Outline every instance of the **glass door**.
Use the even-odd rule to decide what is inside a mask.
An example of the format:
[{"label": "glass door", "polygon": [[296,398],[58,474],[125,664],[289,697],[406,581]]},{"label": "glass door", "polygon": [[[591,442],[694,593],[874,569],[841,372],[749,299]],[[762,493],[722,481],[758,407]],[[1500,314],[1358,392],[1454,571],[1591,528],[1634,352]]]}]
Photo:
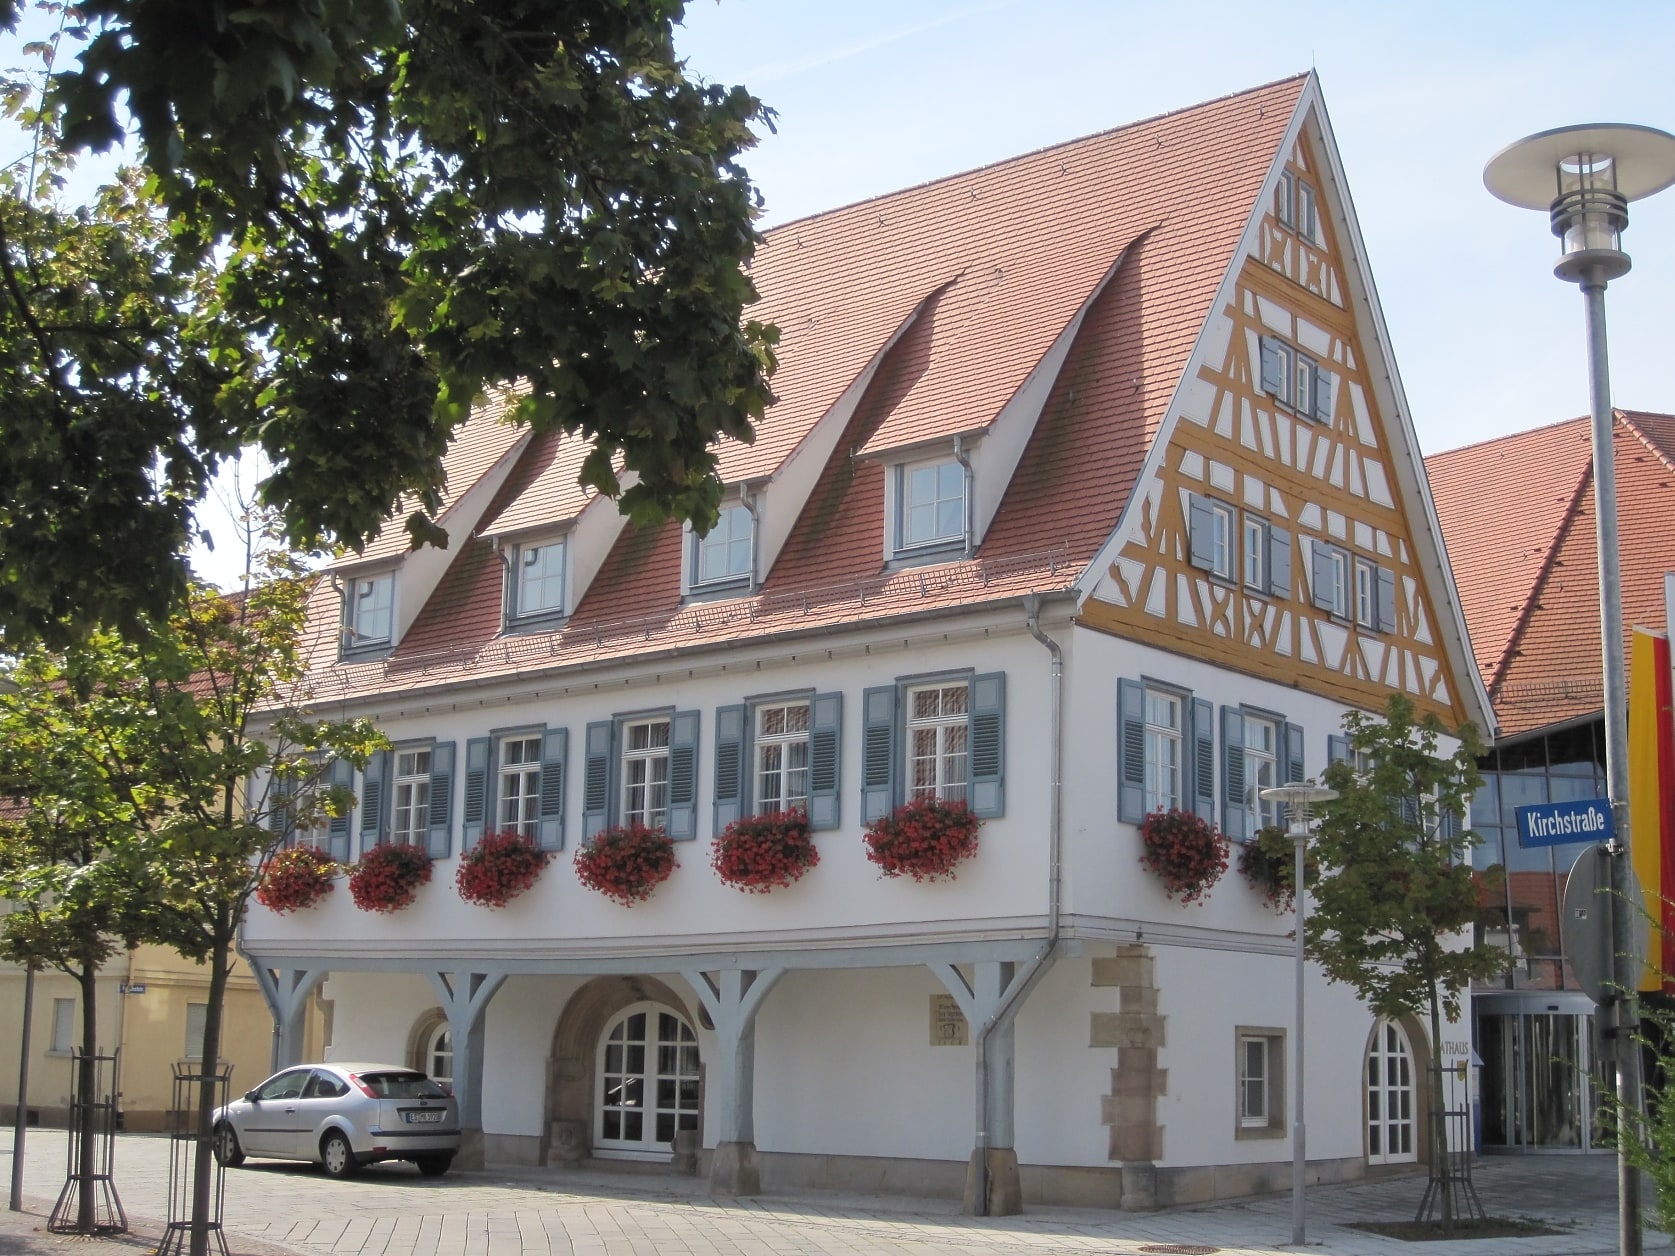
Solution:
[{"label": "glass door", "polygon": [[1592,1133],[1589,1038],[1590,1016],[1580,1013],[1544,1009],[1539,1011],[1480,1012],[1478,1019],[1478,1050],[1484,1066],[1481,1093],[1484,1147],[1513,1150],[1584,1150],[1590,1145]]}]

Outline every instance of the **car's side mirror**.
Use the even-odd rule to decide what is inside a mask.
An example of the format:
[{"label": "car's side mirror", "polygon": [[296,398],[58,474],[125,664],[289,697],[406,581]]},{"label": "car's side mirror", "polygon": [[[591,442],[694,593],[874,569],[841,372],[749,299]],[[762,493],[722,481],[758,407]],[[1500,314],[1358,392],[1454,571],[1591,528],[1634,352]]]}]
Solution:
[{"label": "car's side mirror", "polygon": [[243,1097],[245,1101],[255,1103],[260,1101],[260,1097],[255,1089],[245,1092]]}]

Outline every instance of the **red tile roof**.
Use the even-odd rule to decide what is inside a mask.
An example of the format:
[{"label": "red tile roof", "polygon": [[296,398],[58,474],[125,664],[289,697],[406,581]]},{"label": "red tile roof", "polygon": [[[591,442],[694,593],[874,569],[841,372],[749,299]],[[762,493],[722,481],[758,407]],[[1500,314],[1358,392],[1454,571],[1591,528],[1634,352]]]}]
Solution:
[{"label": "red tile roof", "polygon": [[[1579,418],[1432,456],[1425,463],[1473,643],[1503,735],[1515,735],[1597,712],[1603,704],[1598,569],[1590,420]],[[1675,416],[1618,410],[1613,430],[1624,625],[1664,628],[1663,581],[1675,535]]]},{"label": "red tile roof", "polygon": [[[751,445],[723,441],[718,455],[729,483],[774,474],[859,378],[920,305],[919,316],[885,354],[756,597],[681,606],[681,528],[625,529],[568,624],[557,633],[499,638],[500,574],[486,541],[458,539],[458,558],[389,661],[332,669],[336,687],[369,688],[541,667],[987,601],[1070,586],[1113,529],[1258,200],[1308,80],[1298,77],[782,226],[769,233],[752,269],[763,300],[750,313],[782,328],[776,398]],[[885,450],[983,429],[996,418],[1120,258],[1121,264],[1087,314],[976,558],[894,573],[883,571],[883,466],[854,452]],[[583,500],[573,484],[581,445],[531,441],[485,519],[490,531],[525,529],[572,518]],[[463,465],[450,456],[450,483],[463,483]],[[325,632],[319,662],[330,662],[331,633]],[[475,455],[477,476],[493,464]]]}]

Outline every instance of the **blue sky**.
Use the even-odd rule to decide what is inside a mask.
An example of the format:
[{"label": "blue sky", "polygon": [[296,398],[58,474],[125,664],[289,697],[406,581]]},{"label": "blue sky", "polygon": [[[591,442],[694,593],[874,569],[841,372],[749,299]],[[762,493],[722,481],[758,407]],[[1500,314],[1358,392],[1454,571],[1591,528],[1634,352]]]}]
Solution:
[{"label": "blue sky", "polygon": [[[746,161],[767,202],[767,226],[1313,69],[1319,73],[1422,451],[1430,453],[1582,414],[1588,398],[1580,295],[1550,274],[1558,250],[1543,215],[1502,205],[1483,190],[1481,167],[1501,147],[1531,132],[1580,122],[1631,122],[1675,130],[1675,4],[1638,0],[1607,6],[1500,0],[1400,3],[1189,0],[1144,4],[1123,0],[692,0],[676,44],[692,70],[713,82],[744,83],[778,113],[777,127]],[[1675,188],[1632,207],[1625,244],[1636,266],[1607,293],[1614,401],[1625,407],[1675,412],[1675,194]],[[228,536],[204,573],[230,580]],[[1593,21],[1601,33],[1579,38],[1573,32]]]}]

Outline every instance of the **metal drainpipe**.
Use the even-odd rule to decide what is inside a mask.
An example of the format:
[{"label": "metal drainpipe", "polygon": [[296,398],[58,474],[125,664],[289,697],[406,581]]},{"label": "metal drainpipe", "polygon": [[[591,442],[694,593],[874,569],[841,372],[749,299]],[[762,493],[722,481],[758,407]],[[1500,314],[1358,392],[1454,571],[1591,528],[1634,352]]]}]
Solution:
[{"label": "metal drainpipe", "polygon": [[1025,599],[1027,631],[1050,652],[1051,660],[1051,729],[1050,748],[1051,770],[1049,821],[1049,903],[1047,935],[1039,952],[1030,961],[1024,973],[1014,979],[995,1011],[979,1029],[976,1038],[977,1135],[975,1181],[975,1215],[989,1216],[988,1128],[987,1123],[990,1084],[986,1059],[987,1042],[997,1026],[1031,988],[1049,963],[1059,942],[1062,892],[1061,875],[1062,736],[1061,715],[1063,680],[1063,654],[1059,644],[1039,629],[1039,595],[1032,594]]},{"label": "metal drainpipe", "polygon": [[963,436],[956,436],[954,440],[954,456],[963,469],[964,475],[963,511],[964,557],[971,558],[975,552],[973,491],[974,483],[974,472],[966,450]]},{"label": "metal drainpipe", "polygon": [[759,520],[758,509],[754,499],[755,491],[752,483],[748,481],[741,486],[740,503],[750,516],[752,521],[750,539],[750,553],[747,591],[753,595],[759,586],[758,566],[759,558]]}]

